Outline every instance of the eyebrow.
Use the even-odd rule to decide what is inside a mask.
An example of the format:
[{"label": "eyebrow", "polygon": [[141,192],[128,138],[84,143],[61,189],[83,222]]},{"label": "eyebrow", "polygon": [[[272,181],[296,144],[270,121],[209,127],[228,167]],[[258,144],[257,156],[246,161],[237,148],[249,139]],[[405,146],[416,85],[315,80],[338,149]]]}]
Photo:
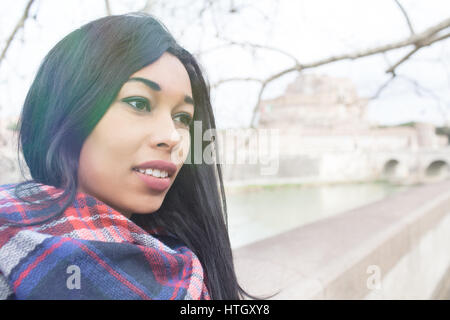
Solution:
[{"label": "eyebrow", "polygon": [[[144,84],[151,89],[157,91],[161,91],[161,88],[159,84],[155,82],[144,78],[138,77],[129,78],[127,82],[132,81],[136,81],[140,82]],[[194,103],[193,98],[187,95],[185,95],[184,102],[194,105]]]}]

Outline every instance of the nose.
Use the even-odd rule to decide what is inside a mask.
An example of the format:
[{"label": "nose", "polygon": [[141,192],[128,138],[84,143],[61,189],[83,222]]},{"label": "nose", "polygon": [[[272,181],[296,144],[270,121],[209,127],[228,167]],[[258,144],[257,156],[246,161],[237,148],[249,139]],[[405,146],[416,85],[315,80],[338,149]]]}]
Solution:
[{"label": "nose", "polygon": [[150,141],[151,147],[158,149],[164,149],[170,151],[180,142],[181,136],[175,127],[174,122],[170,114],[161,114],[150,124],[151,128],[151,137]]}]

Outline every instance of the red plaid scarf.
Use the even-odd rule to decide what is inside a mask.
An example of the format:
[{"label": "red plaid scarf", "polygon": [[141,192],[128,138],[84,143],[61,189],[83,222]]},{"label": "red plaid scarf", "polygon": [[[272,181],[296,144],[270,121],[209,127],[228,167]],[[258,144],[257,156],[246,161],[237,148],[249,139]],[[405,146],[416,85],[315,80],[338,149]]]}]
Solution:
[{"label": "red plaid scarf", "polygon": [[[0,186],[0,299],[210,299],[204,280],[204,274],[200,261],[192,251],[170,234],[150,234],[117,211],[92,196],[79,192],[73,204],[67,208],[63,214],[50,221],[35,226],[19,227],[13,225],[19,223],[28,223],[46,218],[62,207],[62,202],[51,206],[40,203],[32,205],[22,201],[14,196],[14,184]],[[54,198],[61,194],[63,190],[36,183],[28,196],[45,195]]]}]

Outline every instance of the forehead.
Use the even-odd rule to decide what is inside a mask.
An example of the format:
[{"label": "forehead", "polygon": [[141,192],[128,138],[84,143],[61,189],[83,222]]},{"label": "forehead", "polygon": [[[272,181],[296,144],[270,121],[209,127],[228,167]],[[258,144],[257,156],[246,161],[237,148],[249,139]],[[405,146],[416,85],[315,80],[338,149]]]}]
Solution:
[{"label": "forehead", "polygon": [[161,87],[161,91],[186,94],[191,95],[191,90],[192,92],[189,76],[184,66],[178,58],[166,51],[161,57],[151,64],[148,65],[131,75],[130,78],[142,78],[150,80],[157,83]]}]

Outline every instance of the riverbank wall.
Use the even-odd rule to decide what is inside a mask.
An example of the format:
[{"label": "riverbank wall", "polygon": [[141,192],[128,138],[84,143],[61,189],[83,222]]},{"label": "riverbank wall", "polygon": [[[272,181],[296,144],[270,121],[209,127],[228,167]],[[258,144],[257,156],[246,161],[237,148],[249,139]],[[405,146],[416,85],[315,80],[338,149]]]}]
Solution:
[{"label": "riverbank wall", "polygon": [[278,293],[271,299],[449,299],[450,281],[450,181],[443,181],[418,187],[394,195],[383,200],[318,221],[267,239],[262,240],[234,250],[234,255],[236,270],[241,285],[252,294],[262,296]]}]

